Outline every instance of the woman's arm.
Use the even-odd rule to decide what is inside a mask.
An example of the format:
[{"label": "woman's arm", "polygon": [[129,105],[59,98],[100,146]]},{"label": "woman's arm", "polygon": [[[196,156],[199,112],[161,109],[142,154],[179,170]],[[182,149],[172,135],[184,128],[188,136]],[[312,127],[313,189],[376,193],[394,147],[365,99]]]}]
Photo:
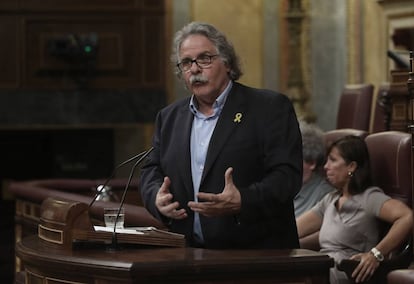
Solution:
[{"label": "woman's arm", "polygon": [[299,239],[306,237],[319,231],[322,224],[322,218],[312,210],[310,210],[304,213],[296,219],[297,226]]},{"label": "woman's arm", "polygon": [[[400,245],[408,238],[412,231],[413,221],[413,215],[412,210],[403,203],[395,199],[388,199],[382,206],[380,210],[379,217],[382,220],[392,224],[388,232],[379,243],[374,247],[383,255],[388,255],[389,253]],[[380,264],[372,252],[367,252],[354,255],[350,259],[359,260],[360,262],[351,275],[357,282],[364,281],[373,275],[373,274]]]},{"label": "woman's arm", "polygon": [[412,231],[413,221],[413,214],[411,209],[399,200],[394,199],[390,199],[385,202],[381,208],[379,216],[380,219],[392,224],[392,225],[388,232],[381,241],[377,244],[376,248],[384,255],[388,254],[404,242]]}]

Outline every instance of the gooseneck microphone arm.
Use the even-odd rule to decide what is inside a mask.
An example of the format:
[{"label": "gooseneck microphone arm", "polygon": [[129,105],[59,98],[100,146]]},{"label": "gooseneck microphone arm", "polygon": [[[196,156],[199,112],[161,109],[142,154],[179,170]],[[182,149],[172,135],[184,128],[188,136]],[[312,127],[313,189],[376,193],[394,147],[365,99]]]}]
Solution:
[{"label": "gooseneck microphone arm", "polygon": [[144,159],[151,153],[154,148],[152,146],[151,148],[143,152],[140,158],[136,161],[131,170],[126,184],[124,190],[117,213],[115,220],[114,225],[112,236],[112,248],[117,248],[117,242],[116,227],[120,214],[122,208],[124,204],[126,195],[132,179],[135,170],[137,166],[141,164]]},{"label": "gooseneck microphone arm", "polygon": [[90,203],[88,207],[88,209],[91,208],[91,207],[105,188],[108,183],[112,180],[119,168],[123,167],[123,166],[132,162],[138,159],[144,155],[149,151],[147,150],[145,150],[126,160],[115,167],[111,174],[106,180],[99,190],[97,190],[97,192]]}]

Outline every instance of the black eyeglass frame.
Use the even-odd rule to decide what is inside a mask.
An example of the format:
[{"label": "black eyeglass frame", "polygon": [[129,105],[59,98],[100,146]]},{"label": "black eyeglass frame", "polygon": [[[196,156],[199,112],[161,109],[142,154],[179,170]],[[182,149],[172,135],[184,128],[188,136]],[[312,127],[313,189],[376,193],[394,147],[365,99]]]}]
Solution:
[{"label": "black eyeglass frame", "polygon": [[[207,68],[211,65],[212,61],[212,59],[220,55],[218,54],[211,54],[213,55],[207,54],[202,54],[197,57],[198,58],[192,59],[186,58],[183,60],[177,63],[176,66],[181,72],[186,72],[190,70],[194,62],[197,66],[202,69]],[[207,60],[208,58],[208,62],[198,62],[201,60]],[[183,67],[183,63],[186,64],[188,64],[188,67]]]}]

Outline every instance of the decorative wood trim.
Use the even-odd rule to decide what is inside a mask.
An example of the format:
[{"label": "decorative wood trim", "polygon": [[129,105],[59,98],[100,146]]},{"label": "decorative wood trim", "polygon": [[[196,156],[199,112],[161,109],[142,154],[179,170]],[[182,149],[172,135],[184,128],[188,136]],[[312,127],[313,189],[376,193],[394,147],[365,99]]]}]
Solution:
[{"label": "decorative wood trim", "polygon": [[38,237],[48,242],[62,245],[63,243],[63,234],[64,234],[63,230],[59,230],[50,228],[39,224],[38,229]]},{"label": "decorative wood trim", "polygon": [[362,50],[363,40],[362,34],[363,30],[362,10],[362,5],[361,1],[357,0],[350,0],[346,2],[347,4],[347,32],[346,37],[348,49],[347,47],[348,52],[347,57],[347,80],[348,84],[358,84],[364,82],[363,77],[363,54]]},{"label": "decorative wood trim", "polygon": [[[383,44],[383,54],[387,54],[387,50],[395,50],[396,48],[393,43],[392,36],[397,28],[414,27],[414,6],[411,1],[411,4],[406,1],[402,1],[408,4],[403,3],[402,5],[383,5],[384,23]],[[391,72],[394,68],[394,64],[392,63],[391,59],[387,59],[384,71],[384,75],[387,79],[387,81],[392,81]],[[384,1],[390,3],[396,3],[396,1]],[[407,60],[408,58],[408,51],[407,53]]]}]

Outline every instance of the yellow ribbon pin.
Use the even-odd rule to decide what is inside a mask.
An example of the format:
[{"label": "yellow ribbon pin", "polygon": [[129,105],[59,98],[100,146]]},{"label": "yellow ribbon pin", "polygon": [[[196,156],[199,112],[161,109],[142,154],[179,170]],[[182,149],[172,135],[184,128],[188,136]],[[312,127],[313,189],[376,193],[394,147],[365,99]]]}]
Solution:
[{"label": "yellow ribbon pin", "polygon": [[236,113],[235,115],[234,122],[240,123],[241,122],[242,114],[243,113]]}]

